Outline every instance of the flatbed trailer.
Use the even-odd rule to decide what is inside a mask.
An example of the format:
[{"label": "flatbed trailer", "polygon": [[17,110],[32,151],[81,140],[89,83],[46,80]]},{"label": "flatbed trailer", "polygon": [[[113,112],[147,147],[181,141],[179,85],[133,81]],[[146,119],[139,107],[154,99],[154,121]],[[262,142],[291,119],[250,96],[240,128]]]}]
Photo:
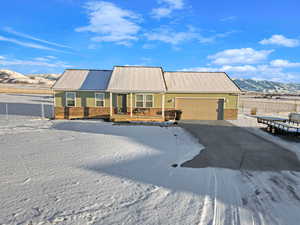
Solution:
[{"label": "flatbed trailer", "polygon": [[272,133],[273,134],[277,134],[277,133],[281,134],[290,135],[300,135],[300,121],[294,119],[290,117],[289,119],[276,117],[257,116],[257,122],[263,124],[267,125],[267,131]]}]

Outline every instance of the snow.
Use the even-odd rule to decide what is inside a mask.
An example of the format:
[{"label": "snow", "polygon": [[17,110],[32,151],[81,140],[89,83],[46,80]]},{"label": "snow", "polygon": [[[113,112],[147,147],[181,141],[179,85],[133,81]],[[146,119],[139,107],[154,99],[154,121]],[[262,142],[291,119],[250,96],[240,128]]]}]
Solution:
[{"label": "snow", "polygon": [[12,84],[16,83],[29,84],[34,84],[51,86],[56,82],[52,79],[56,76],[55,75],[51,75],[47,76],[46,73],[43,77],[41,74],[34,76],[35,75],[27,76],[26,76],[20,73],[14,71],[8,70],[0,70],[0,83],[7,83]]},{"label": "snow", "polygon": [[116,125],[98,120],[53,121],[41,118],[12,116],[8,119],[0,119],[0,224],[21,224],[25,225],[60,224],[84,225],[89,224],[153,224],[242,225],[295,225],[299,222],[300,188],[300,173],[291,171],[273,172],[261,172],[239,171],[217,168],[207,168],[197,169],[177,167],[173,169],[172,164],[179,164],[194,157],[204,148],[195,138],[181,128],[174,126],[169,127],[134,125]]}]

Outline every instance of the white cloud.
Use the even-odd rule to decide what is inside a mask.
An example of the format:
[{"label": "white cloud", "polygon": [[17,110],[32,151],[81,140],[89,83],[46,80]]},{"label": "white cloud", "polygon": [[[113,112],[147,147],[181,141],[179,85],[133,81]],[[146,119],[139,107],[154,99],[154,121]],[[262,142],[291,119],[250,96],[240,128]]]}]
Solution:
[{"label": "white cloud", "polygon": [[146,38],[151,41],[159,41],[175,45],[178,45],[179,43],[193,39],[197,39],[199,35],[192,30],[190,28],[188,31],[182,32],[177,32],[174,30],[167,27],[160,27],[162,28],[155,29],[147,33],[145,33]]},{"label": "white cloud", "polygon": [[156,46],[153,44],[145,43],[147,44],[143,44],[142,48],[145,49],[154,49]]},{"label": "white cloud", "polygon": [[8,38],[3,36],[0,36],[0,41],[4,41],[16,44],[22,46],[32,48],[44,50],[59,52],[69,53],[69,52],[62,50],[60,50],[52,48],[38,44],[26,42],[20,41],[12,38]]},{"label": "white cloud", "polygon": [[130,44],[130,41],[138,39],[137,34],[141,28],[138,24],[139,16],[131,11],[120,8],[114,4],[109,2],[103,1],[96,1],[94,2],[89,2],[86,4],[86,8],[88,11],[89,21],[89,25],[82,27],[76,28],[76,32],[81,32],[88,31],[99,35],[92,38],[93,41],[102,42],[114,42],[118,44],[125,45]]},{"label": "white cloud", "polygon": [[263,65],[241,65],[237,66],[225,65],[218,67],[198,67],[181,69],[184,71],[189,71],[210,72],[224,72],[228,73],[231,77],[234,77],[243,78],[243,77],[267,80],[273,80],[282,81],[286,82],[286,81],[290,82],[294,79],[297,74],[283,71],[283,68],[279,67],[274,67],[271,65],[267,64]]},{"label": "white cloud", "polygon": [[223,65],[225,66],[217,67],[202,67],[186,68],[182,70],[187,71],[191,71],[208,72],[255,72],[257,71],[257,67],[251,65],[233,66],[227,65]]},{"label": "white cloud", "polygon": [[0,56],[0,60],[4,60],[6,58],[4,56]]},{"label": "white cloud", "polygon": [[258,51],[251,48],[242,48],[240,49],[230,49],[219,52],[213,55],[208,56],[208,58],[213,60],[212,62],[215,64],[221,65],[242,64],[254,64],[262,61],[266,59],[267,59],[268,55],[274,51],[272,50],[260,50]]},{"label": "white cloud", "polygon": [[27,34],[16,31],[14,29],[10,27],[6,27],[2,29],[7,32],[15,35],[21,37],[29,39],[40,42],[50,45],[57,46],[55,47],[69,48],[71,49],[71,47],[69,47],[69,46],[57,43],[46,40],[41,39]]},{"label": "white cloud", "polygon": [[183,8],[184,7],[184,3],[183,0],[160,0],[159,3],[163,4],[163,6],[161,7],[152,9],[152,11],[151,13],[153,17],[159,19],[165,17],[169,17],[171,13],[175,10],[178,10]]},{"label": "white cloud", "polygon": [[270,44],[283,46],[288,47],[296,47],[300,45],[300,41],[296,39],[294,39],[286,38],[285,36],[276,34],[276,35],[271,36],[269,39],[263,39],[262,41],[258,42],[263,45],[268,45]]},{"label": "white cloud", "polygon": [[50,59],[46,57],[37,57],[35,58],[34,59],[34,60],[41,61],[50,61]]},{"label": "white cloud", "polygon": [[72,65],[68,65],[67,63],[62,61],[48,62],[36,60],[37,59],[32,60],[28,60],[12,59],[11,60],[5,59],[0,59],[0,65],[3,66],[37,66],[55,68],[62,68],[73,67]]},{"label": "white cloud", "polygon": [[164,17],[168,17],[171,13],[173,10],[169,8],[165,8],[161,7],[163,8],[156,8],[152,10],[152,13],[153,17],[159,19]]},{"label": "white cloud", "polygon": [[169,6],[175,9],[182,9],[184,5],[183,0],[160,0],[160,2],[163,2],[169,4]]},{"label": "white cloud", "polygon": [[167,26],[162,26],[162,27],[155,29],[144,34],[146,38],[150,41],[159,41],[170,44],[175,45],[177,45],[184,42],[193,40],[197,41],[201,43],[210,43],[214,42],[217,38],[224,38],[231,34],[232,32],[221,33],[217,34],[207,37],[202,36],[194,27],[190,26],[188,27],[187,31],[176,31],[173,29]]},{"label": "white cloud", "polygon": [[228,16],[230,17],[225,17],[220,19],[221,22],[231,22],[237,19],[237,17],[235,16]]},{"label": "white cloud", "polygon": [[57,57],[49,55],[44,57],[47,57],[45,58],[53,59],[57,59]]},{"label": "white cloud", "polygon": [[272,60],[270,63],[271,66],[276,67],[300,67],[300,62],[289,62],[288,60],[276,59],[277,60]]}]

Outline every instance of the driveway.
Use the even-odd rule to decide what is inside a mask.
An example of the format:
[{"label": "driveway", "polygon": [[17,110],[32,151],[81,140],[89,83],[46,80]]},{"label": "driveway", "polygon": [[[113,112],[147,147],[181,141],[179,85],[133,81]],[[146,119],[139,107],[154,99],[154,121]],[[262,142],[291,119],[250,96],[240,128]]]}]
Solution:
[{"label": "driveway", "polygon": [[212,167],[227,168],[237,170],[279,171],[286,170],[300,171],[300,163],[295,153],[292,152],[249,132],[245,129],[236,126],[226,121],[183,121],[178,124],[197,138],[198,138],[200,143],[204,145],[205,149],[200,152],[197,156],[181,165],[184,167],[201,168],[206,167]]}]

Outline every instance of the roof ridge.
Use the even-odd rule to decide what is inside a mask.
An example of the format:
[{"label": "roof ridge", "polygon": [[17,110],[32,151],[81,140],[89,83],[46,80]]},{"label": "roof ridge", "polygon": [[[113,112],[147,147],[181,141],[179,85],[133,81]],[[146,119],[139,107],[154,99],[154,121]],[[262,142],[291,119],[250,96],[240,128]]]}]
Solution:
[{"label": "roof ridge", "polygon": [[135,65],[129,66],[131,65],[125,66],[127,65],[122,66],[118,65],[113,66],[116,67],[127,67],[131,68],[129,67],[143,68],[161,68],[162,70],[162,67],[160,66],[141,66]]},{"label": "roof ridge", "polygon": [[70,68],[64,70],[81,70],[94,71],[113,71],[110,69],[111,70],[107,69],[83,69],[71,68],[69,69]]},{"label": "roof ridge", "polygon": [[215,71],[163,71],[166,73],[227,73],[225,72],[217,71],[213,72]]}]

